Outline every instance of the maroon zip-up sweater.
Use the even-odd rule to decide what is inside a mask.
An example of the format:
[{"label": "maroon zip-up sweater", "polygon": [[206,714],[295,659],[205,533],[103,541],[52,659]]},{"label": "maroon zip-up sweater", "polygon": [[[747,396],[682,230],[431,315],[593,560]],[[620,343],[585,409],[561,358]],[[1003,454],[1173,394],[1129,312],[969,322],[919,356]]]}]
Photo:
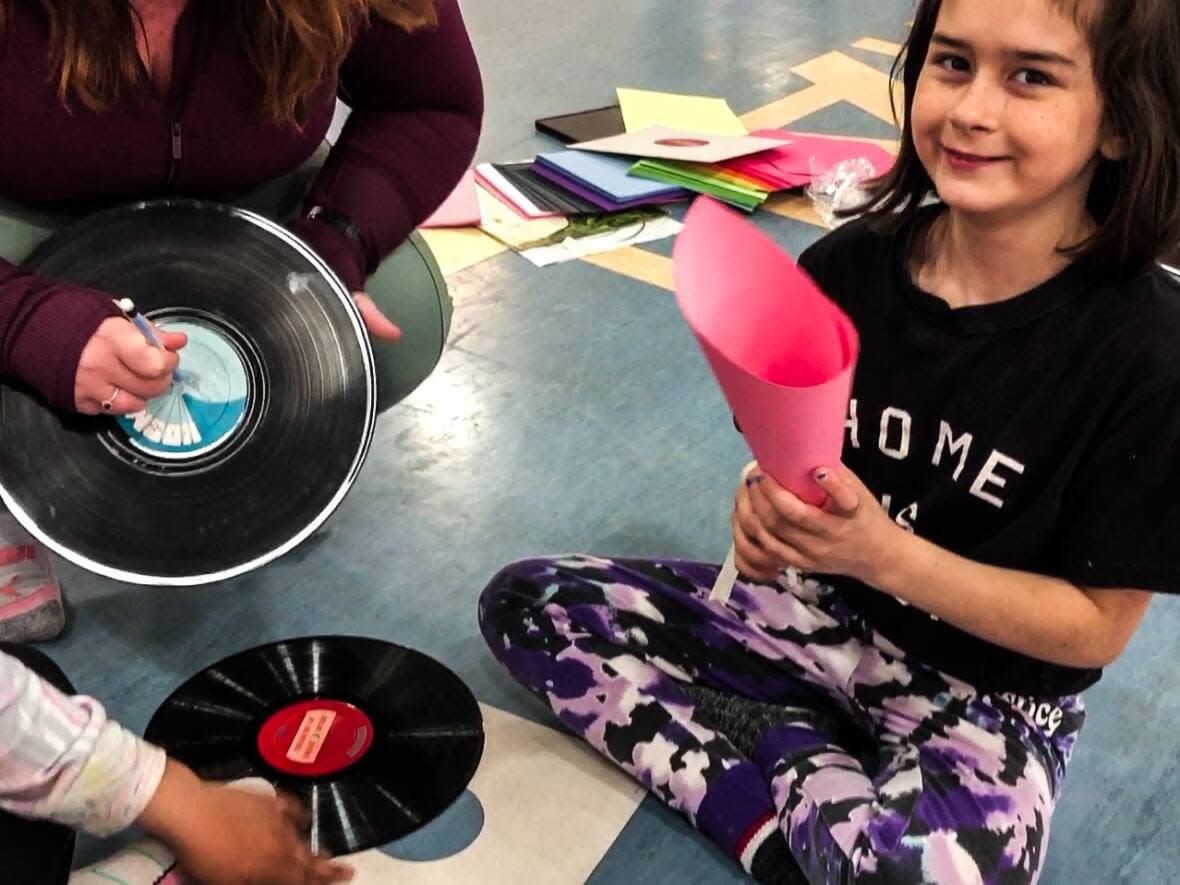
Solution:
[{"label": "maroon zip-up sweater", "polygon": [[[303,129],[263,122],[260,111],[262,88],[228,26],[223,4],[242,0],[190,0],[176,27],[170,92],[162,102],[152,99],[147,74],[107,112],[92,113],[75,101],[63,107],[48,60],[48,26],[38,0],[1,0],[9,19],[0,44],[0,197],[26,205],[131,200],[171,195],[224,198],[294,170],[319,147],[331,122],[337,92],[353,107],[351,116],[309,194],[307,205],[321,205],[350,219],[361,232],[361,245],[325,221],[300,218],[291,227],[321,254],[352,290],[362,289],[365,277],[439,205],[470,164],[477,144],[483,110],[482,80],[456,0],[435,0],[439,26],[407,33],[381,20],[358,32],[338,77],[329,75],[309,103]],[[104,318],[118,314],[108,296],[89,289],[34,276],[0,259],[0,375],[25,381],[59,408],[74,408],[74,380],[81,351]]]}]

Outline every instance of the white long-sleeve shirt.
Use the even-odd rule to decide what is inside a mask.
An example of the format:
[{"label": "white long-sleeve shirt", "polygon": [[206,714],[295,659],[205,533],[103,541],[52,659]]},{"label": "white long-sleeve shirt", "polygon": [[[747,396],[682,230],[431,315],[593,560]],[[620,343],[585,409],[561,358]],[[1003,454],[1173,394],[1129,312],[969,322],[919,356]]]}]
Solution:
[{"label": "white long-sleeve shirt", "polygon": [[157,789],[165,768],[166,754],[108,718],[101,704],[86,696],[68,697],[9,655],[0,653],[0,808],[24,817],[49,819],[96,835],[107,835],[129,826],[139,817]]}]

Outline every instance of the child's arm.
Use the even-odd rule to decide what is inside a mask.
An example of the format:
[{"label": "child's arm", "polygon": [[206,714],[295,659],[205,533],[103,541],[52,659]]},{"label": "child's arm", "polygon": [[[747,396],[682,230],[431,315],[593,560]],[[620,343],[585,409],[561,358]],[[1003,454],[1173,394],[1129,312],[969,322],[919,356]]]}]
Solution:
[{"label": "child's arm", "polygon": [[771,579],[784,565],[822,573],[846,575],[896,597],[980,638],[1032,657],[1067,666],[1095,669],[1111,663],[1122,652],[1146,611],[1152,594],[1140,590],[1084,589],[1060,579],[982,564],[955,554],[904,530],[889,518],[875,498],[849,470],[841,469],[840,473],[817,471],[817,481],[831,496],[825,509],[811,507],[766,477],[739,488],[733,519],[738,568],[756,578]]},{"label": "child's arm", "polygon": [[955,554],[902,529],[893,548],[870,584],[981,638],[1032,657],[1062,665],[1083,668],[1100,668],[1109,665],[1122,653],[1145,613],[1153,594],[1138,590],[1080,588],[1064,580],[982,564]]},{"label": "child's arm", "polygon": [[147,805],[163,777],[166,754],[107,718],[104,708],[90,697],[68,697],[13,657],[0,653],[0,808],[21,816],[47,819],[99,835],[107,835],[129,826]]}]

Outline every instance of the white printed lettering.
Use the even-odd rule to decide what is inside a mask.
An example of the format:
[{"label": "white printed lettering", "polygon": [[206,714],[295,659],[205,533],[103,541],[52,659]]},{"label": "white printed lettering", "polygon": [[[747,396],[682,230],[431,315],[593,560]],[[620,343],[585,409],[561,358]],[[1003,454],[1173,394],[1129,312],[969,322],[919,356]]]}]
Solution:
[{"label": "white printed lettering", "polygon": [[950,455],[959,454],[959,460],[953,474],[953,479],[957,482],[965,466],[970,447],[973,438],[971,433],[965,433],[957,438],[953,437],[953,432],[949,424],[945,421],[941,421],[938,441],[932,463],[936,466],[940,465],[944,449],[948,446]]},{"label": "white printed lettering", "polygon": [[914,524],[916,523],[918,512],[918,503],[916,502],[904,508],[899,512],[895,518],[896,523],[911,533],[915,532]]},{"label": "white printed lettering", "polygon": [[[879,447],[882,453],[897,460],[904,460],[908,455],[909,451],[912,419],[910,415],[904,411],[893,407],[888,407],[882,412],[880,428]],[[890,447],[889,442],[891,421],[900,421],[900,439],[897,447]]]},{"label": "white printed lettering", "polygon": [[970,493],[1000,509],[1004,506],[1004,501],[999,497],[985,489],[989,485],[994,486],[996,490],[1001,490],[1007,486],[1007,478],[1001,476],[996,473],[997,466],[1003,466],[1019,474],[1024,473],[1024,465],[1012,458],[998,451],[993,451],[979,474],[970,488]]},{"label": "white printed lettering", "polygon": [[853,448],[860,448],[858,433],[857,400],[852,397],[849,402],[849,416],[845,423],[846,430],[848,430],[850,443]]}]

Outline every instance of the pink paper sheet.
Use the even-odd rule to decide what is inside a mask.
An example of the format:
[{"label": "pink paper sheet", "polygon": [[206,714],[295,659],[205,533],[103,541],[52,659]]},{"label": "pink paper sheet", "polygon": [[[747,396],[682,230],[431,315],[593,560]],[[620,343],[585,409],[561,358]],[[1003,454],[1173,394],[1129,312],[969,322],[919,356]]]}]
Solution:
[{"label": "pink paper sheet", "polygon": [[755,154],[726,161],[719,165],[734,172],[752,177],[775,189],[788,189],[809,184],[813,177],[812,161],[814,158],[816,171],[823,171],[843,161],[857,157],[864,157],[871,162],[879,175],[884,174],[894,163],[894,157],[876,144],[862,140],[833,138],[771,129],[757,131],[757,136],[781,140],[781,146]]},{"label": "pink paper sheet", "polygon": [[562,217],[560,212],[554,211],[542,211],[522,205],[512,194],[508,188],[499,187],[496,180],[481,173],[477,168],[474,173],[477,184],[514,212],[519,217],[527,221],[544,218],[555,218]]},{"label": "pink paper sheet", "polygon": [[431,216],[420,225],[424,228],[466,227],[479,225],[481,219],[474,170],[468,170],[461,179],[455,189]]},{"label": "pink paper sheet", "polygon": [[799,171],[797,159],[791,151],[790,138],[786,133],[778,130],[762,130],[758,133],[763,137],[773,138],[782,142],[781,146],[748,156],[735,158],[718,165],[728,170],[751,177],[776,190],[793,188],[808,184],[811,179],[810,171]]},{"label": "pink paper sheet", "polygon": [[783,173],[810,174],[813,158],[818,169],[822,171],[850,158],[863,157],[871,162],[879,175],[884,174],[893,166],[895,159],[889,152],[872,142],[854,139],[838,138],[778,130],[765,130],[756,134],[767,137],[774,133],[791,142],[783,147],[781,156],[776,159],[775,166]]},{"label": "pink paper sheet", "polygon": [[676,298],[681,311],[697,339],[757,461],[776,481],[809,503],[821,504],[826,496],[811,476],[816,467],[838,465],[841,456],[846,415],[859,339],[850,320],[774,242],[750,223],[712,199],[698,198],[688,213],[673,252]]}]

